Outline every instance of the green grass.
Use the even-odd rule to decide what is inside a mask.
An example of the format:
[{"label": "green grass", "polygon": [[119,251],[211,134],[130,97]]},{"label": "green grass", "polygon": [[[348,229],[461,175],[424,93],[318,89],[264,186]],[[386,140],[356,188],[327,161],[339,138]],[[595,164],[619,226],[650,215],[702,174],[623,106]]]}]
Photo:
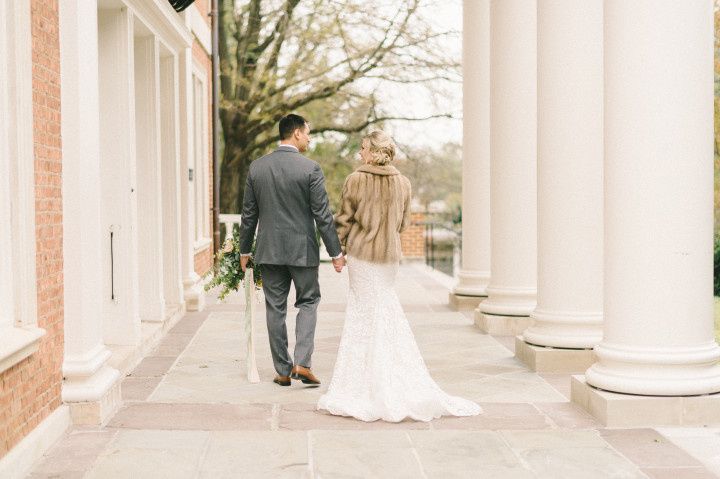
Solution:
[{"label": "green grass", "polygon": [[715,331],[715,336],[716,340],[720,343],[720,297],[714,297],[714,309]]}]

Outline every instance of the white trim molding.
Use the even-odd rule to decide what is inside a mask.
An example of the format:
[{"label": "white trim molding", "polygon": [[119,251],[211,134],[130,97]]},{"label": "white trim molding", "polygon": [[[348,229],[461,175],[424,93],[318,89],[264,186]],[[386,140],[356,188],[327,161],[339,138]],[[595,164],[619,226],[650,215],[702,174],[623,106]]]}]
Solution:
[{"label": "white trim molding", "polygon": [[182,18],[170,5],[166,0],[98,0],[98,9],[126,8],[145,25],[175,54],[184,48],[192,45],[193,38],[189,28],[184,23]]},{"label": "white trim molding", "polygon": [[212,239],[207,237],[205,237],[195,241],[194,248],[195,253],[198,253],[208,248],[212,243]]},{"label": "white trim molding", "polygon": [[39,347],[39,341],[46,333],[44,329],[33,327],[24,328],[12,327],[0,331],[0,336],[3,340],[0,344],[0,374],[14,365],[25,359],[37,351]]},{"label": "white trim molding", "polygon": [[211,30],[208,24],[202,16],[198,8],[194,8],[192,6],[183,12],[185,19],[185,23],[188,27],[203,49],[209,56],[212,52],[212,41]]},{"label": "white trim molding", "polygon": [[137,17],[155,33],[175,54],[181,49],[192,44],[192,35],[188,28],[183,24],[182,19],[178,13],[174,11],[167,0],[123,0]]},{"label": "white trim molding", "polygon": [[6,257],[1,260],[0,277],[0,328],[3,340],[0,346],[0,372],[6,370],[37,351],[40,339],[45,335],[45,330],[36,327],[37,318],[35,200],[34,156],[33,143],[31,16],[29,2],[17,2],[10,0],[0,0],[0,67],[6,74],[0,80],[0,188],[3,196],[0,200],[0,217],[4,230],[0,232],[0,249]]},{"label": "white trim molding", "polygon": [[210,195],[209,191],[210,177],[209,173],[210,161],[208,122],[209,103],[208,92],[208,72],[196,61],[192,61],[192,125],[193,143],[192,166],[194,173],[191,188],[194,200],[193,205],[193,215],[194,243],[196,252],[199,243],[210,236]]},{"label": "white trim molding", "polygon": [[71,425],[70,412],[68,406],[62,405],[55,410],[4,456],[0,460],[0,477],[7,479],[22,479],[31,471],[34,464],[67,432]]}]

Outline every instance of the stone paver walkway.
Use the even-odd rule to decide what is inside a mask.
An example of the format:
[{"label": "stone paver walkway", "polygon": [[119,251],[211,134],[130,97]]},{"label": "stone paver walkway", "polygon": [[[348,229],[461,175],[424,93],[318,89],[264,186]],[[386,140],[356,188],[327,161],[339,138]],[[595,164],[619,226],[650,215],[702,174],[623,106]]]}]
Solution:
[{"label": "stone paver walkway", "polygon": [[[447,309],[447,285],[419,265],[402,266],[397,290],[432,375],[446,391],[475,400],[483,405],[484,414],[470,418],[444,418],[428,423],[366,423],[316,412],[314,405],[329,383],[342,328],[348,273],[337,275],[328,264],[321,267],[322,298],[312,367],[324,384],[318,389],[295,383],[288,389],[272,384],[273,374],[262,308],[257,323],[257,355],[261,384],[249,384],[245,378],[245,350],[241,320],[244,307],[237,297],[222,305],[212,301],[203,313],[188,313],[122,383],[124,406],[103,429],[74,429],[37,464],[30,478],[338,478],[342,477],[413,478],[673,478],[708,478],[720,473],[720,428],[632,429],[605,429],[569,401],[569,375],[535,375],[513,358],[513,339],[480,334],[468,315]],[[288,322],[292,335],[293,309]]]}]

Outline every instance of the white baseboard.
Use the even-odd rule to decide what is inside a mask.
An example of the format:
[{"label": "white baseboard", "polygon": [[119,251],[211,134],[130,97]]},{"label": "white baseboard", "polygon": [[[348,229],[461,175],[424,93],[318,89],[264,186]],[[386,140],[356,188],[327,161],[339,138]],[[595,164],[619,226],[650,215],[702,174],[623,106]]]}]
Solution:
[{"label": "white baseboard", "polygon": [[7,479],[22,479],[30,472],[32,467],[67,431],[71,425],[70,409],[65,405],[61,405],[7,453],[4,457],[0,458],[0,477]]}]

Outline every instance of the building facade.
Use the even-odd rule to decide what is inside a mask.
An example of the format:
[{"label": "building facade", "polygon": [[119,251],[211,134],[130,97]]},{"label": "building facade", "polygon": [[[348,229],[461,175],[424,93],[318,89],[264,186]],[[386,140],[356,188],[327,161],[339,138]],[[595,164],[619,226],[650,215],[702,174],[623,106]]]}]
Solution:
[{"label": "building facade", "polygon": [[[696,425],[720,422],[720,348],[713,338],[712,257],[713,213],[713,1],[557,0],[465,0],[464,5],[464,151],[474,152],[464,159],[462,271],[453,295],[476,306],[476,323],[487,333],[517,335],[517,357],[544,372],[575,370],[571,398],[608,426]],[[101,424],[120,406],[119,381],[186,311],[204,308],[201,275],[211,263],[210,36],[208,1],[198,0],[180,15],[164,0],[0,0],[0,478],[25,469],[72,424]]]},{"label": "building facade", "polygon": [[166,0],[0,0],[0,472],[22,470],[72,424],[102,424],[120,405],[119,381],[186,311],[203,309],[205,299],[200,278],[212,265],[212,119],[211,16],[209,0],[198,0],[178,14]]}]

